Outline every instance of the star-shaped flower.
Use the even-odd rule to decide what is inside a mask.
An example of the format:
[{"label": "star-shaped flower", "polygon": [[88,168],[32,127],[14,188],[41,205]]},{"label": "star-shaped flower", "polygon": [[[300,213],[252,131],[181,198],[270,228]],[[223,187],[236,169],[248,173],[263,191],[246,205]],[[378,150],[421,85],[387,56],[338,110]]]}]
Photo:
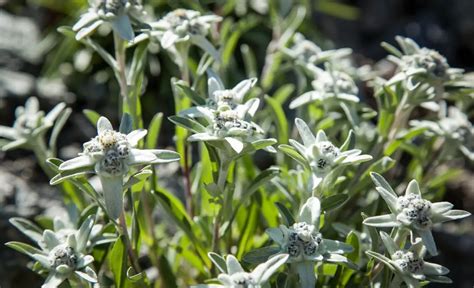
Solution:
[{"label": "star-shaped flower", "polygon": [[299,33],[295,33],[293,37],[293,45],[289,48],[283,48],[282,51],[291,58],[295,60],[298,64],[305,67],[309,65],[313,67],[318,64],[328,61],[336,61],[341,58],[343,58],[351,54],[352,50],[348,48],[337,49],[329,50],[323,50],[317,45],[313,42],[305,38],[303,34]]},{"label": "star-shaped flower", "polygon": [[367,254],[383,263],[391,270],[395,273],[395,277],[399,277],[402,281],[406,283],[408,287],[420,287],[420,281],[426,281],[444,283],[452,283],[450,279],[444,275],[449,273],[448,269],[438,264],[427,262],[423,259],[425,250],[422,243],[419,238],[413,243],[409,249],[401,249],[389,235],[384,232],[380,232],[380,235],[390,259],[379,253],[372,251],[366,251]]},{"label": "star-shaped flower", "polygon": [[401,51],[387,43],[383,43],[383,45],[391,54],[388,59],[398,65],[400,71],[386,83],[389,85],[402,81],[406,79],[408,84],[413,88],[421,83],[420,78],[432,83],[435,84],[442,84],[443,82],[457,78],[462,74],[463,70],[450,67],[445,57],[436,51],[425,47],[420,47],[416,42],[409,38],[397,36],[395,39],[401,48]]},{"label": "star-shaped flower", "polygon": [[5,245],[27,255],[37,261],[49,273],[42,287],[47,288],[58,287],[64,280],[79,277],[89,282],[93,283],[97,282],[97,276],[93,269],[89,266],[95,259],[91,256],[86,254],[87,243],[94,223],[93,216],[89,216],[82,224],[79,230],[71,230],[66,233],[59,234],[47,229],[41,234],[38,229],[30,227],[27,229],[20,224],[25,223],[17,219],[13,219],[12,223],[41,247],[41,250],[24,243],[16,242],[10,242]]},{"label": "star-shaped flower", "polygon": [[211,28],[212,24],[222,21],[222,17],[213,14],[203,15],[198,11],[182,9],[177,9],[170,12],[157,22],[150,23],[151,29],[149,36],[160,39],[161,46],[166,49],[169,49],[173,47],[178,43],[190,42],[196,45],[217,59],[219,58],[217,52],[212,44],[206,38]]},{"label": "star-shaped flower", "polygon": [[466,114],[454,106],[447,107],[446,103],[442,102],[440,106],[439,117],[439,121],[419,120],[411,120],[410,125],[417,127],[424,127],[428,129],[427,134],[430,136],[435,135],[443,137],[448,141],[447,145],[452,143],[467,157],[472,161],[474,161],[474,150],[473,152],[474,145],[472,144],[474,141],[474,128],[472,124],[469,120]]},{"label": "star-shaped flower", "polygon": [[[259,265],[251,272],[246,272],[235,257],[229,254],[225,259],[222,257],[214,253],[209,253],[210,258],[221,272],[218,276],[218,280],[222,285],[215,284],[203,285],[197,285],[196,288],[203,287],[219,287],[242,288],[263,288],[273,274],[277,271],[279,267],[285,263],[288,258],[288,255],[282,254],[270,258],[265,262]],[[225,263],[225,267],[221,265]]]},{"label": "star-shaped flower", "polygon": [[349,245],[336,240],[324,239],[322,235],[319,231],[319,224],[321,209],[319,199],[311,196],[301,208],[295,223],[290,228],[282,225],[278,228],[269,228],[266,232],[270,237],[274,241],[279,245],[281,253],[290,255],[287,262],[294,263],[300,275],[300,284],[302,285],[315,282],[314,268],[315,262],[343,263],[355,268],[354,264],[341,254],[350,252],[354,249]]},{"label": "star-shaped flower", "polygon": [[249,149],[252,150],[266,148],[273,152],[274,150],[267,146],[277,143],[275,139],[263,139],[264,130],[251,120],[258,108],[259,104],[259,99],[251,99],[242,104],[243,98],[248,91],[254,86],[256,79],[248,79],[241,82],[232,89],[225,89],[220,80],[211,76],[208,82],[209,90],[209,97],[205,102],[200,105],[180,112],[178,116],[171,117],[170,120],[179,125],[184,122],[180,120],[184,117],[189,121],[193,121],[193,127],[184,127],[192,130],[195,134],[191,135],[188,139],[190,141],[205,141],[223,151],[230,156],[240,155]]},{"label": "star-shaped flower", "polygon": [[318,186],[322,179],[332,171],[336,166],[351,165],[371,160],[372,156],[364,154],[361,155],[362,150],[356,149],[347,150],[351,132],[345,143],[339,148],[330,142],[323,130],[319,130],[316,136],[316,138],[307,125],[302,119],[296,118],[295,124],[304,143],[302,144],[295,140],[291,139],[289,141],[294,148],[288,145],[280,145],[279,148],[291,157],[307,167],[311,170],[313,177],[313,189]]},{"label": "star-shaped flower", "polygon": [[469,212],[461,210],[452,210],[453,205],[448,202],[439,202],[433,203],[422,198],[420,189],[417,180],[412,180],[408,185],[404,196],[398,196],[383,177],[376,173],[371,173],[372,179],[376,186],[376,189],[385,201],[391,213],[383,215],[366,218],[363,223],[368,226],[381,227],[404,227],[410,229],[413,239],[418,236],[422,239],[424,244],[431,255],[437,255],[437,249],[431,231],[433,224],[464,218],[470,216]]},{"label": "star-shaped flower", "polygon": [[135,36],[132,26],[132,23],[143,24],[140,19],[144,12],[140,0],[89,0],[89,5],[90,7],[86,13],[82,14],[80,19],[73,27],[73,31],[77,32],[76,39],[79,40],[90,35],[101,25],[107,22],[111,24],[114,31],[118,33],[123,40],[132,41]]},{"label": "star-shaped flower", "polygon": [[83,152],[77,157],[62,163],[59,167],[60,173],[59,178],[62,173],[80,173],[95,172],[100,178],[102,185],[105,204],[109,217],[116,219],[121,214],[123,203],[122,193],[124,177],[132,166],[165,163],[179,160],[179,154],[173,151],[165,150],[159,150],[139,149],[135,148],[140,140],[146,135],[147,131],[143,129],[133,131],[127,134],[114,131],[110,121],[104,117],[100,117],[97,123],[98,136],[83,144]]},{"label": "star-shaped flower", "polygon": [[20,106],[15,110],[16,119],[12,127],[0,126],[0,137],[12,140],[1,148],[5,151],[17,148],[23,148],[34,149],[36,144],[38,146],[38,139],[44,137],[47,131],[52,128],[58,118],[64,110],[66,106],[63,102],[55,106],[50,112],[45,115],[44,111],[39,110],[39,104],[38,99],[34,97],[30,97],[26,102],[24,107]]},{"label": "star-shaped flower", "polygon": [[321,102],[340,101],[359,102],[358,91],[357,86],[351,76],[342,71],[330,69],[330,64],[326,65],[326,70],[323,70],[317,67],[312,67],[311,70],[314,74],[315,78],[312,82],[313,90],[305,93],[295,98],[290,104],[290,109],[294,109],[312,102]]}]

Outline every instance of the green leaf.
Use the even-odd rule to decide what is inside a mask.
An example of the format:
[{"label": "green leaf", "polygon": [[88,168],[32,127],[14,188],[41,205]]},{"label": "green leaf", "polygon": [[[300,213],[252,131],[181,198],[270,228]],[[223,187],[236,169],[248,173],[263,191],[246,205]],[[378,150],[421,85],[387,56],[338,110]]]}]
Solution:
[{"label": "green leaf", "polygon": [[150,123],[148,127],[148,133],[147,135],[145,147],[148,149],[152,149],[156,148],[158,142],[159,136],[159,134],[161,130],[162,121],[163,117],[163,112],[158,112],[160,113],[155,114]]},{"label": "green leaf", "polygon": [[346,194],[335,194],[321,200],[321,209],[324,211],[328,211],[334,209],[335,209],[343,205],[349,198],[350,197]]},{"label": "green leaf", "polygon": [[397,195],[390,185],[385,179],[383,176],[375,172],[371,172],[370,175],[375,185],[384,189],[394,196],[397,197]]},{"label": "green leaf", "polygon": [[221,273],[227,273],[227,265],[225,259],[221,256],[216,253],[212,252],[210,252],[209,251],[208,256],[214,264],[218,268]]},{"label": "green leaf", "polygon": [[56,149],[56,145],[58,136],[72,112],[72,108],[67,108],[62,111],[62,112],[58,117],[55,122],[55,124],[52,130],[49,142],[50,149],[55,153]]},{"label": "green leaf", "polygon": [[294,217],[288,208],[283,204],[279,202],[276,202],[275,204],[280,212],[280,214],[285,222],[285,225],[289,227],[290,226],[291,226],[296,222]]},{"label": "green leaf", "polygon": [[95,128],[96,126],[98,121],[101,116],[100,114],[99,114],[95,111],[89,109],[85,109],[84,108],[83,113],[86,117],[92,124]]},{"label": "green leaf", "polygon": [[280,170],[276,167],[272,167],[268,169],[261,172],[252,182],[243,192],[242,197],[239,203],[243,203],[252,196],[253,193],[258,190],[259,187],[263,185],[270,182],[271,178],[272,179],[280,173]]},{"label": "green leaf", "polygon": [[287,118],[280,103],[267,95],[265,95],[265,100],[271,109],[276,125],[277,128],[278,142],[283,144],[288,142],[288,123]]},{"label": "green leaf", "polygon": [[292,146],[286,144],[282,144],[278,146],[278,149],[290,157],[295,160],[301,165],[307,169],[311,169],[310,168],[305,158]]},{"label": "green leaf", "polygon": [[277,90],[275,92],[273,95],[272,99],[273,99],[281,105],[283,105],[286,101],[291,95],[294,91],[295,89],[295,85],[293,84],[286,84],[282,86]]},{"label": "green leaf", "polygon": [[6,246],[19,252],[27,255],[31,257],[36,254],[41,254],[42,256],[43,252],[42,251],[32,246],[25,243],[18,242],[14,241],[9,242],[5,243]]},{"label": "green leaf", "polygon": [[259,207],[260,206],[253,202],[249,208],[249,212],[245,214],[247,215],[243,231],[241,231],[237,253],[236,257],[241,258],[247,250],[251,247],[256,230],[258,221],[259,211]]},{"label": "green leaf", "polygon": [[163,255],[161,255],[159,259],[159,264],[160,278],[165,288],[166,287],[173,288],[177,288],[177,283],[176,276],[173,271],[167,258]]},{"label": "green leaf", "polygon": [[177,82],[175,85],[177,86],[179,92],[183,95],[187,97],[196,105],[201,106],[206,105],[206,99],[202,97],[195,91],[188,86],[182,83]]},{"label": "green leaf", "polygon": [[121,133],[126,134],[130,133],[133,129],[133,122],[132,118],[129,113],[123,113],[120,124],[119,131]]},{"label": "green leaf", "polygon": [[356,143],[355,135],[354,131],[351,129],[345,141],[340,148],[340,151],[346,151],[351,150],[355,148],[355,141]]},{"label": "green leaf", "polygon": [[38,242],[42,241],[42,229],[32,222],[28,220],[23,218],[14,217],[9,219],[9,222],[24,234],[34,241],[38,243]]},{"label": "green leaf", "polygon": [[397,49],[397,48],[390,44],[386,42],[382,42],[380,45],[386,50],[390,53],[398,57],[402,57],[403,56],[402,52]]},{"label": "green leaf", "polygon": [[207,260],[206,253],[203,248],[201,243],[196,236],[193,229],[192,225],[192,221],[186,211],[183,205],[180,200],[173,195],[167,191],[163,189],[158,189],[152,192],[166,213],[174,222],[189,238],[198,252],[201,259],[206,267],[210,262],[205,260]]},{"label": "green leaf", "polygon": [[127,271],[127,253],[123,238],[126,237],[122,235],[117,239],[108,255],[108,262],[109,266],[114,278],[116,287],[119,288],[126,287]]},{"label": "green leaf", "polygon": [[169,120],[178,126],[182,127],[192,132],[197,133],[202,133],[206,132],[206,128],[202,125],[196,121],[187,117],[185,117],[174,115],[176,116],[172,116],[168,117]]},{"label": "green leaf", "polygon": [[278,253],[281,251],[281,247],[271,246],[266,246],[268,247],[264,247],[253,250],[247,253],[243,256],[243,261],[244,261],[251,264],[259,264],[264,262],[268,260],[269,257]]}]

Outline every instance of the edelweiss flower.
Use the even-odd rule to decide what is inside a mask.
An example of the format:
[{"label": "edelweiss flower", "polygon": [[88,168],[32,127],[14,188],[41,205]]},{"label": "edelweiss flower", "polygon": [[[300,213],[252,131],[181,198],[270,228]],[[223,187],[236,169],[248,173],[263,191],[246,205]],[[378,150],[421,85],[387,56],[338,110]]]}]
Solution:
[{"label": "edelweiss flower", "polygon": [[368,226],[381,227],[404,227],[409,229],[412,233],[412,240],[416,236],[420,236],[428,251],[432,255],[437,255],[437,249],[431,232],[431,228],[433,224],[445,222],[451,220],[461,219],[470,216],[469,212],[461,210],[452,210],[453,205],[448,202],[441,202],[433,203],[422,198],[419,186],[416,180],[413,180],[409,183],[404,196],[398,196],[382,176],[376,173],[371,173],[372,179],[376,186],[376,189],[385,201],[391,212],[390,214],[366,218],[363,223]]},{"label": "edelweiss flower", "polygon": [[147,131],[142,129],[133,131],[127,134],[124,134],[113,130],[111,123],[104,117],[100,117],[97,123],[98,136],[83,144],[83,152],[77,157],[70,160],[66,161],[59,166],[59,170],[62,172],[74,171],[76,173],[83,171],[90,171],[93,167],[95,172],[100,178],[102,185],[105,203],[109,217],[116,219],[121,214],[123,204],[122,191],[124,177],[128,172],[130,166],[165,163],[179,160],[179,156],[176,152],[165,150],[146,150],[134,148],[142,138],[146,135]]},{"label": "edelweiss flower", "polygon": [[311,70],[316,65],[328,61],[336,61],[341,58],[343,58],[351,54],[352,50],[348,48],[329,50],[324,51],[317,45],[313,42],[306,39],[303,34],[299,33],[295,33],[293,40],[293,45],[289,48],[283,48],[282,51],[287,55],[293,59],[299,64],[305,67],[309,65],[311,66]]},{"label": "edelweiss flower", "polygon": [[10,221],[22,232],[36,242],[41,248],[41,250],[23,243],[15,242],[10,242],[5,245],[27,255],[40,263],[43,268],[47,269],[49,273],[42,287],[47,288],[58,287],[64,280],[79,277],[89,282],[93,283],[97,282],[97,276],[93,269],[88,266],[95,260],[91,255],[85,255],[85,251],[94,222],[92,215],[84,221],[79,230],[72,230],[65,234],[58,234],[50,230],[46,230],[41,234],[36,226],[26,225],[21,225],[27,222],[26,220],[15,218]]},{"label": "edelweiss flower", "polygon": [[441,105],[439,116],[440,117],[439,121],[419,120],[411,120],[410,125],[417,127],[426,127],[429,134],[433,134],[446,138],[448,143],[454,143],[465,156],[474,161],[474,153],[472,144],[474,139],[474,128],[467,115],[454,106],[447,107],[446,103],[442,102],[445,105]]},{"label": "edelweiss flower", "polygon": [[395,273],[395,277],[399,277],[402,281],[406,283],[408,287],[420,287],[420,281],[426,281],[444,283],[452,283],[450,279],[444,275],[449,273],[448,269],[438,264],[427,262],[423,260],[424,252],[424,248],[419,238],[417,240],[408,250],[402,249],[393,241],[388,234],[384,232],[380,232],[380,235],[386,249],[386,251],[390,256],[390,258],[376,252],[370,251],[366,251],[367,254],[383,263],[391,270]]},{"label": "edelweiss flower", "polygon": [[76,39],[79,40],[90,35],[92,33],[103,23],[108,22],[112,25],[113,30],[119,34],[124,40],[131,41],[134,39],[134,32],[132,27],[132,23],[142,23],[140,19],[144,12],[140,0],[89,0],[89,5],[90,7],[87,12],[83,14],[78,22],[73,27],[73,31],[77,32]]},{"label": "edelweiss flower", "polygon": [[[407,79],[408,83],[419,82],[414,78],[421,77],[428,81],[439,83],[453,79],[457,77],[462,73],[462,69],[451,68],[447,62],[446,58],[434,50],[426,48],[420,48],[418,44],[411,39],[398,36],[395,38],[402,50],[402,51],[384,42],[385,48],[394,55],[390,55],[388,59],[398,65],[400,72],[393,77],[388,83],[390,85],[398,82]],[[411,84],[414,88],[417,84]]]},{"label": "edelweiss flower", "polygon": [[214,47],[206,38],[212,24],[221,21],[222,17],[215,15],[202,15],[198,11],[182,9],[178,9],[170,12],[157,22],[151,23],[152,31],[151,35],[159,37],[163,48],[168,49],[177,43],[190,41],[215,57],[216,52]]},{"label": "edelweiss flower", "polygon": [[[222,273],[218,275],[218,280],[222,285],[211,284],[209,285],[198,285],[194,287],[220,287],[243,288],[262,288],[281,265],[285,263],[288,258],[288,255],[283,254],[272,257],[265,262],[259,265],[251,272],[245,272],[244,270],[236,258],[232,255],[227,255],[226,259],[214,253],[210,253],[209,256],[216,266]],[[220,261],[226,263],[226,267],[221,267],[221,263],[215,262],[215,258],[219,258]]]},{"label": "edelweiss flower", "polygon": [[[313,176],[313,190],[321,182],[323,178],[337,166],[346,165],[351,165],[371,160],[372,156],[364,154],[360,155],[362,150],[354,149],[344,151],[346,145],[342,145],[345,147],[338,148],[328,140],[324,131],[320,130],[315,137],[305,122],[298,118],[295,121],[296,126],[304,144],[302,144],[292,139],[289,140],[290,144],[294,147],[301,157],[295,157],[295,155],[290,153],[289,156],[301,162],[311,169]],[[283,152],[287,153],[285,150],[292,147],[287,145],[279,145]]]},{"label": "edelweiss flower", "polygon": [[240,154],[247,147],[260,142],[258,141],[267,141],[265,146],[273,144],[277,141],[273,139],[261,139],[264,132],[258,125],[250,120],[258,109],[259,103],[259,99],[251,99],[242,104],[244,96],[256,82],[255,78],[242,81],[230,90],[226,90],[217,78],[211,77],[208,82],[209,90],[209,99],[207,99],[205,105],[198,106],[179,112],[180,115],[170,119],[174,122],[179,125],[180,123],[176,121],[177,117],[185,116],[189,118],[193,118],[204,122],[204,124],[195,123],[198,130],[187,139],[190,141],[204,141],[228,151],[222,144],[227,143],[235,153]]},{"label": "edelweiss flower", "polygon": [[347,253],[352,251],[352,247],[344,243],[335,240],[323,239],[319,230],[320,202],[318,198],[314,197],[310,197],[300,210],[298,221],[290,227],[282,225],[278,228],[270,228],[265,232],[281,247],[281,253],[285,253],[289,254],[288,263],[310,261],[320,261],[348,263],[347,258],[339,254]]},{"label": "edelweiss flower", "polygon": [[[310,271],[314,271],[315,262],[320,261],[336,263],[343,263],[350,266],[354,266],[346,257],[339,254],[351,252],[353,248],[349,245],[335,240],[324,239],[319,231],[320,208],[320,202],[318,198],[314,197],[310,197],[302,207],[300,211],[296,222],[290,228],[282,225],[278,228],[269,228],[266,232],[270,237],[274,241],[280,246],[280,253],[289,254],[288,263],[297,263],[296,267],[300,270],[300,281],[307,281],[302,279],[315,279],[314,272],[310,275],[301,276],[301,273],[306,274]],[[304,282],[299,283],[305,287],[311,287],[304,285]]]},{"label": "edelweiss flower", "polygon": [[264,15],[268,13],[269,7],[269,0],[262,0],[258,1],[248,0],[237,0],[235,3],[235,11],[238,16],[242,16],[247,15],[250,9],[252,9],[258,13]]},{"label": "edelweiss flower", "polygon": [[66,105],[63,102],[57,105],[47,114],[39,110],[39,104],[38,99],[34,97],[30,97],[26,102],[24,107],[20,106],[15,110],[16,119],[12,127],[0,126],[0,137],[9,139],[12,141],[2,147],[3,152],[9,150],[16,148],[24,147],[29,149],[33,149],[35,145],[38,145],[37,140],[45,135],[46,132],[54,125],[55,121],[64,109]]},{"label": "edelweiss flower", "polygon": [[357,97],[358,89],[351,76],[341,71],[333,70],[329,68],[328,71],[323,70],[317,67],[313,67],[312,70],[315,75],[315,80],[311,82],[314,89],[315,90],[304,93],[293,100],[289,106],[291,110],[309,103],[317,101],[321,102],[335,100],[341,101],[339,100],[354,102],[359,102],[359,98]]}]

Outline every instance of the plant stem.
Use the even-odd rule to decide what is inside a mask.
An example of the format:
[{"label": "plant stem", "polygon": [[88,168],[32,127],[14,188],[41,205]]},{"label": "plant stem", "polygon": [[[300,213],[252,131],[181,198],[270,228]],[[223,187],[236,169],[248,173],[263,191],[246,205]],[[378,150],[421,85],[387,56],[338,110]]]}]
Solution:
[{"label": "plant stem", "polygon": [[190,171],[189,166],[189,144],[188,146],[185,142],[184,149],[184,163],[183,172],[185,188],[186,208],[188,213],[191,217],[191,219],[194,215],[193,202],[191,187]]},{"label": "plant stem", "polygon": [[[186,137],[183,137],[183,164],[181,168],[183,173],[185,192],[186,209],[188,214],[193,217],[194,213],[192,197],[191,185],[190,172],[190,147],[186,141]],[[183,80],[190,84],[190,80],[189,69],[187,62],[188,60],[190,44],[185,42],[181,43],[177,43],[176,48],[179,54],[179,63],[177,63],[180,69],[181,75],[181,80]],[[180,102],[175,104],[176,110],[176,114],[180,112],[179,110],[188,108],[185,102],[180,101],[180,96],[176,95],[175,101]]]},{"label": "plant stem", "polygon": [[141,269],[139,265],[137,257],[133,248],[131,244],[130,238],[127,227],[125,216],[125,212],[122,208],[122,213],[121,213],[119,221],[120,229],[121,233],[124,237],[125,244],[129,258],[130,261],[132,266],[136,273],[141,273]]},{"label": "plant stem", "polygon": [[116,77],[119,85],[122,105],[119,105],[119,111],[123,112],[118,114],[120,115],[125,112],[129,112],[133,120],[133,126],[137,128],[140,122],[137,115],[137,111],[136,102],[129,93],[127,80],[126,69],[126,42],[114,31],[114,39],[115,57],[117,65]]},{"label": "plant stem", "polygon": [[217,186],[220,193],[223,193],[224,197],[223,201],[223,205],[221,209],[215,219],[214,224],[213,232],[212,247],[212,252],[218,253],[218,249],[219,249],[218,245],[220,226],[221,215],[223,210],[228,209],[226,206],[228,199],[226,199],[228,195],[225,188],[228,171],[230,163],[226,160],[222,160],[222,155],[220,158],[220,162],[218,175]]}]

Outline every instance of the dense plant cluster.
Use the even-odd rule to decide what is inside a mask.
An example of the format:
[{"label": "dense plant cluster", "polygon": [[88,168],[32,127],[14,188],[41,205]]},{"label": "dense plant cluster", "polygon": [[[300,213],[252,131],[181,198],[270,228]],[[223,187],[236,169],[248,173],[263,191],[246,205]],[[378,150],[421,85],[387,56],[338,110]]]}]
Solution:
[{"label": "dense plant cluster", "polygon": [[[12,127],[0,126],[0,136],[8,141],[1,147],[4,151],[21,148],[33,151],[44,171],[62,194],[68,207],[69,219],[56,218],[47,225],[20,218],[12,218],[11,223],[33,241],[34,245],[13,241],[6,245],[33,258],[32,269],[46,278],[43,287],[319,287],[400,287],[418,287],[430,282],[450,283],[447,268],[427,261],[439,253],[432,233],[439,223],[468,217],[471,213],[454,209],[450,202],[436,202],[443,198],[446,182],[458,175],[452,159],[474,160],[473,141],[474,129],[465,112],[473,103],[472,90],[463,71],[449,67],[448,60],[436,51],[418,45],[410,38],[396,37],[397,47],[383,42],[396,71],[386,80],[375,67],[357,67],[352,60],[352,49],[323,49],[298,31],[306,16],[306,6],[287,7],[277,1],[259,5],[252,1],[226,6],[217,16],[210,12],[181,9],[160,12],[155,18],[139,0],[90,1],[90,6],[73,27],[60,27],[58,31],[93,50],[109,65],[120,92],[117,98],[122,118],[117,131],[108,119],[91,110],[85,110],[85,115],[97,129],[97,136],[84,143],[82,151],[73,159],[57,159],[56,141],[71,112],[63,102],[47,113],[41,112],[37,98],[32,97],[16,111],[16,120]],[[163,115],[159,112],[146,127],[141,105],[146,89],[148,59],[157,55],[168,55],[180,72],[170,79],[173,95],[160,95],[163,101],[174,101],[175,115],[168,118],[175,126],[175,151],[156,148]],[[244,42],[237,51],[238,39],[258,23],[267,23],[273,32],[262,66],[257,60],[257,52]],[[160,177],[160,169],[170,169],[172,162],[179,163],[179,172],[170,180],[179,184],[179,191],[171,191]],[[113,34],[114,54],[100,44],[109,34]]]}]

